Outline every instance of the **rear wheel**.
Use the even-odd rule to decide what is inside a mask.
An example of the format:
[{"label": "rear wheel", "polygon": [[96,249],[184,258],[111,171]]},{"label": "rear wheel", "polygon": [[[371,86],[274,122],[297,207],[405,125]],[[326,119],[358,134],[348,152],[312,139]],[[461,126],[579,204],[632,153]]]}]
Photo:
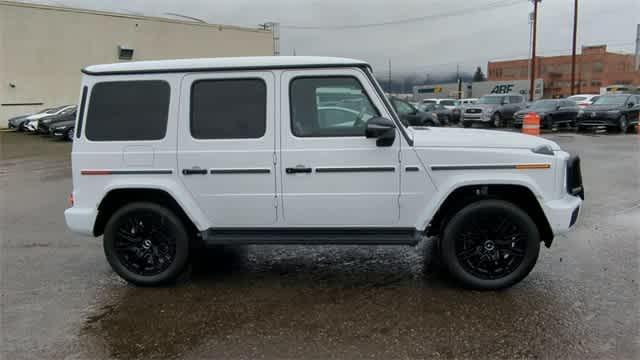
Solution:
[{"label": "rear wheel", "polygon": [[142,286],[153,286],[165,284],[174,281],[182,272],[187,264],[189,244],[188,233],[182,221],[170,210],[157,204],[144,202],[139,202],[126,205],[114,213],[105,226],[103,245],[106,257],[115,272],[128,282]]},{"label": "rear wheel", "polygon": [[529,274],[537,260],[540,247],[540,235],[535,223],[524,211],[511,203],[500,200],[481,200],[467,206],[454,215],[445,228],[441,245],[442,259],[452,276],[466,287],[484,290],[495,290],[509,287],[520,281]]}]

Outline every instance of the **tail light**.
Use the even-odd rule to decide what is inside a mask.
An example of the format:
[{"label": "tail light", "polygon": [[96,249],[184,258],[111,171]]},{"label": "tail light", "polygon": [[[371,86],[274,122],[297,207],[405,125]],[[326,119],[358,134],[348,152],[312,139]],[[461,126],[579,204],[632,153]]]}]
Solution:
[{"label": "tail light", "polygon": [[74,205],[74,200],[73,193],[70,193],[68,196],[67,202],[68,200],[68,205],[69,207],[73,207]]}]

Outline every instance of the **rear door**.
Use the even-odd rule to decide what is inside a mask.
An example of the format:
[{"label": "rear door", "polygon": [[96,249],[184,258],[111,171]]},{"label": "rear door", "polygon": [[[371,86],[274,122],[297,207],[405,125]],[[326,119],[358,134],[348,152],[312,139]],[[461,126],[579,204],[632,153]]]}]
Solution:
[{"label": "rear door", "polygon": [[186,75],[182,81],[178,143],[178,164],[181,178],[211,222],[214,227],[261,226],[276,223],[275,194],[275,114],[274,75],[270,72],[229,72],[225,73],[206,73]]}]

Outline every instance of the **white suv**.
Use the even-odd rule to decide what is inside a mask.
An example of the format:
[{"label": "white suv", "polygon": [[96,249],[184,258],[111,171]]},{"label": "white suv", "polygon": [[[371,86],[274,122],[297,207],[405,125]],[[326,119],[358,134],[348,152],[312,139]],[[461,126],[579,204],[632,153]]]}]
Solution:
[{"label": "white suv", "polygon": [[547,139],[513,133],[449,128],[405,128],[375,80],[370,65],[359,60],[313,57],[255,57],[135,62],[85,67],[72,156],[73,190],[65,217],[69,228],[78,233],[102,236],[107,260],[118,274],[135,285],[154,285],[171,282],[183,271],[194,248],[219,244],[306,244],[414,245],[429,235],[438,241],[440,254],[452,275],[466,286],[482,289],[505,288],[518,282],[530,272],[537,259],[541,241],[549,247],[555,235],[565,232],[576,222],[583,195],[579,161]]}]

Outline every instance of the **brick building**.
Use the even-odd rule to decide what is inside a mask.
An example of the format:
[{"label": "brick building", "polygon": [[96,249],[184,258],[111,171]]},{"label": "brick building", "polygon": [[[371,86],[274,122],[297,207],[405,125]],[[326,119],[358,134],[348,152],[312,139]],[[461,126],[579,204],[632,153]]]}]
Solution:
[{"label": "brick building", "polygon": [[[630,85],[640,85],[640,71],[634,71],[634,56],[630,55],[608,52],[605,44],[596,46],[583,47],[581,53],[576,56],[576,93],[600,93],[600,88],[615,84]],[[571,86],[571,55],[564,56],[536,57],[536,78],[544,79],[544,98],[570,96]],[[520,60],[488,62],[488,80],[523,80],[529,78],[529,58]]]}]

